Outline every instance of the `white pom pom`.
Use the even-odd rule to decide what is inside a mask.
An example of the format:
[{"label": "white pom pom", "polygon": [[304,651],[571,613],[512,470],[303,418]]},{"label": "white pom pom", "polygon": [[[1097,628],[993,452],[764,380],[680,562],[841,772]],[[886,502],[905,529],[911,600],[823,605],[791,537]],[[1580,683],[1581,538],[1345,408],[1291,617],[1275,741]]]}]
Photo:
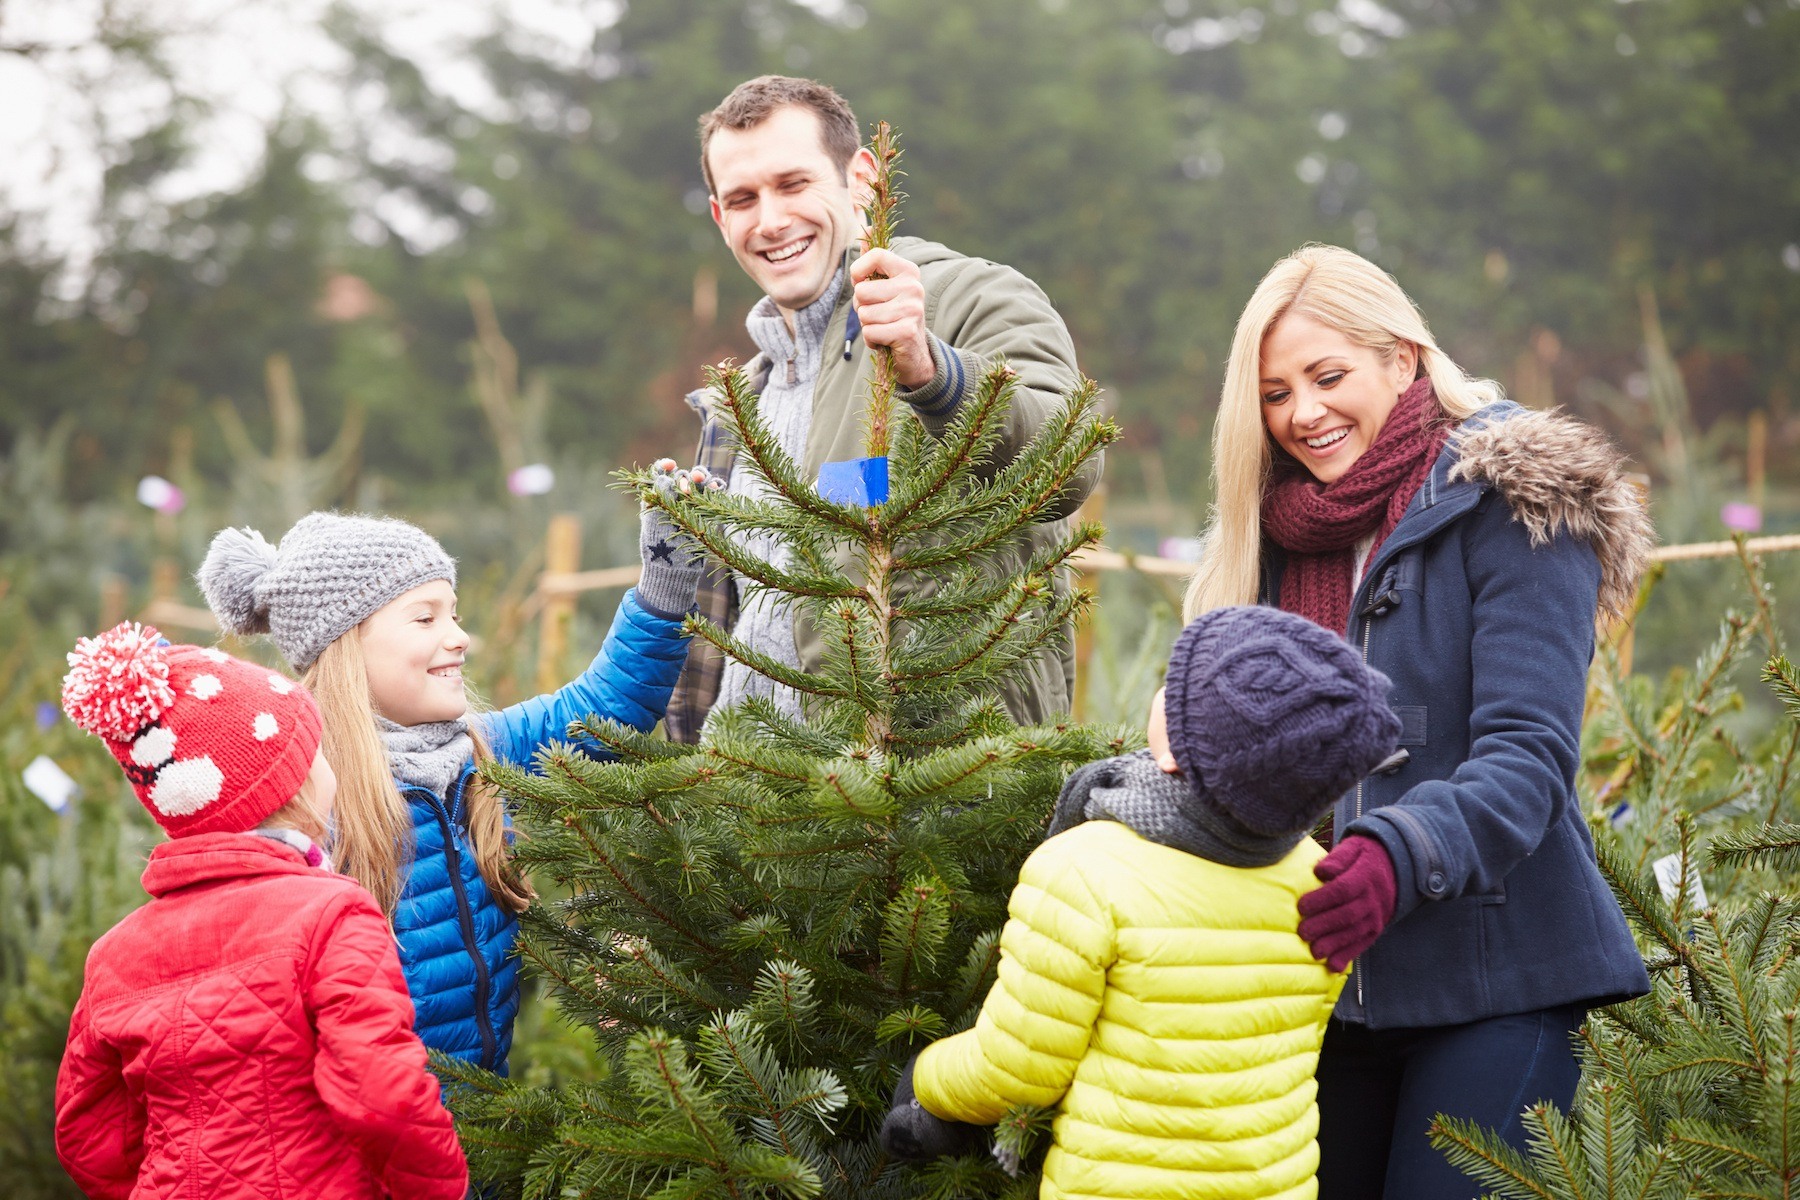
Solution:
[{"label": "white pom pom", "polygon": [[177,698],[168,680],[170,668],[156,629],[127,621],[94,639],[82,638],[66,658],[71,669],[63,681],[62,701],[65,711],[78,727],[112,741],[125,741],[156,720]]},{"label": "white pom pom", "polygon": [[268,632],[268,609],[257,600],[257,584],[276,564],[277,551],[256,530],[227,528],[215,536],[197,576],[198,582],[209,606],[226,632],[242,635]]}]

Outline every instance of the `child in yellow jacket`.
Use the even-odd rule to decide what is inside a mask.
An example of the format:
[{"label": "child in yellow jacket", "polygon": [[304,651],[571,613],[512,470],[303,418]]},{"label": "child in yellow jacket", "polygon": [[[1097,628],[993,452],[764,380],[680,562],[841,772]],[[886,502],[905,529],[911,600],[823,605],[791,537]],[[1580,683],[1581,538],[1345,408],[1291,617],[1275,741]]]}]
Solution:
[{"label": "child in yellow jacket", "polygon": [[1146,752],[1091,764],[1072,775],[1058,802],[1047,840],[1027,859],[1009,904],[997,980],[973,1028],[929,1046],[904,1071],[881,1141],[898,1158],[927,1158],[975,1150],[981,1132],[1017,1104],[1057,1108],[1040,1197],[1308,1200],[1316,1195],[1316,1065],[1323,1034],[1345,976],[1316,960],[1298,932],[1297,898],[1318,885],[1312,870],[1324,853],[1307,834],[1335,800],[1393,753],[1401,724],[1385,703],[1389,682],[1340,637],[1304,619],[1266,607],[1233,607],[1204,614],[1177,638],[1168,673],[1169,732],[1182,775],[1166,774]]}]

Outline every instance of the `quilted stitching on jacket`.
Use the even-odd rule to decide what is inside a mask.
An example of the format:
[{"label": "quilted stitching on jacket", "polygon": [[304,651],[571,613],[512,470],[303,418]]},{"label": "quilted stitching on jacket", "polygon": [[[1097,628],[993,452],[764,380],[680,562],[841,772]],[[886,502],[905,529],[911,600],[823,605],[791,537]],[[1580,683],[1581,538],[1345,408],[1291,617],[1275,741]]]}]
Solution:
[{"label": "quilted stitching on jacket", "polygon": [[997,978],[973,1029],[925,1049],[914,1072],[919,1102],[939,1116],[988,1125],[1016,1103],[1058,1106],[1040,1196],[1190,1200],[1300,1200],[1316,1195],[1316,1064],[1327,1018],[1344,981],[1315,960],[1297,933],[1297,896],[1318,885],[1310,870],[1323,853],[1309,838],[1273,867],[1234,869],[1146,841],[1119,823],[1091,821],[1049,840],[1028,858],[1010,902]]},{"label": "quilted stitching on jacket", "polygon": [[167,843],[154,849],[144,882],[155,898],[100,940],[92,951],[57,1089],[57,1146],[66,1168],[92,1197],[157,1198],[379,1197],[389,1194],[459,1200],[466,1187],[466,1168],[415,1034],[391,935],[368,893],[342,876],[304,866],[298,853],[269,839],[210,833]]},{"label": "quilted stitching on jacket", "polygon": [[[432,1049],[505,1073],[520,998],[517,960],[512,954],[519,922],[494,900],[469,850],[465,823],[452,820],[448,842],[439,812],[449,816],[449,798],[428,799],[422,789],[402,787],[413,821],[414,855],[393,924],[421,1038]],[[539,751],[552,742],[566,742],[569,725],[592,714],[648,731],[661,718],[688,652],[680,621],[655,616],[638,605],[634,592],[628,592],[596,657],[581,676],[559,690],[486,715],[484,730],[498,759],[528,768]],[[484,1013],[476,999],[479,973],[488,976],[488,1002]],[[495,1041],[492,1059],[484,1058],[484,1025]],[[452,791],[452,799],[471,781],[472,762]],[[457,897],[458,881],[467,905],[468,930]]]}]

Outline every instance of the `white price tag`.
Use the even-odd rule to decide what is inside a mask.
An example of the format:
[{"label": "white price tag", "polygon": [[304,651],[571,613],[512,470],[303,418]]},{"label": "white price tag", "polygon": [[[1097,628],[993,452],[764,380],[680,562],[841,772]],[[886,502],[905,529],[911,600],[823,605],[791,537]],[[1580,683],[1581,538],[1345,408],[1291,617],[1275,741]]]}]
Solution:
[{"label": "white price tag", "polygon": [[[1653,862],[1653,871],[1665,901],[1672,905],[1676,902],[1681,880],[1681,858],[1679,854],[1671,854]],[[1696,909],[1707,908],[1707,898],[1698,869],[1690,872],[1690,903]]]},{"label": "white price tag", "polygon": [[79,785],[55,762],[47,756],[40,755],[25,768],[22,777],[26,787],[55,811],[62,812],[72,798],[79,794]]}]

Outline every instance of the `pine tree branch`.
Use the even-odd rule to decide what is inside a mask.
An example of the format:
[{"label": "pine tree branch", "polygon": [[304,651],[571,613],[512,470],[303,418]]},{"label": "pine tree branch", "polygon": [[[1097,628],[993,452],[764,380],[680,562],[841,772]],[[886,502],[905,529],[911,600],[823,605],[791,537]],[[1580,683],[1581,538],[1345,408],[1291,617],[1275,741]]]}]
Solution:
[{"label": "pine tree branch", "polygon": [[1709,845],[1709,859],[1714,866],[1731,864],[1772,867],[1779,870],[1792,870],[1800,865],[1800,824],[1780,823],[1735,833],[1722,834],[1714,838]]},{"label": "pine tree branch", "polygon": [[[922,505],[944,492],[951,480],[970,472],[996,443],[1016,385],[1016,373],[1000,362],[984,371],[972,398],[966,400],[944,435],[936,439],[920,470],[901,481],[883,514],[889,528],[901,530]],[[914,413],[913,423],[923,427]]]},{"label": "pine tree branch", "polygon": [[790,571],[746,549],[732,521],[720,522],[716,517],[735,512],[752,503],[734,497],[700,496],[671,501],[648,484],[648,472],[619,472],[621,476],[636,487],[642,504],[664,512],[686,536],[693,539],[705,552],[737,574],[761,586],[782,594],[836,600],[866,598],[866,592],[841,576],[824,573],[812,574]]},{"label": "pine tree branch", "polygon": [[1668,907],[1656,892],[1654,883],[1635,870],[1619,855],[1610,841],[1601,839],[1596,841],[1597,865],[1621,906],[1636,928],[1653,939],[1672,955],[1685,962],[1689,947],[1680,930],[1674,923]]},{"label": "pine tree branch", "polygon": [[857,508],[829,503],[799,477],[795,464],[779,447],[760,418],[757,399],[742,371],[727,364],[707,370],[708,383],[717,393],[723,415],[728,417],[742,454],[759,477],[792,506],[818,520],[838,528],[858,542],[867,537],[867,524]]},{"label": "pine tree branch", "polygon": [[1011,604],[989,627],[964,644],[950,661],[931,669],[894,670],[890,679],[901,688],[954,675],[986,657],[1013,633],[1015,627],[1023,617],[1037,607],[1046,588],[1041,580],[1027,578],[1017,586]]},{"label": "pine tree branch", "polygon": [[[876,125],[870,147],[876,162],[876,174],[870,185],[870,202],[867,209],[867,228],[863,239],[866,250],[890,249],[893,232],[899,222],[898,211],[903,195],[895,185],[902,173],[897,169],[901,154],[894,129],[883,120]],[[893,408],[893,396],[898,382],[891,347],[874,347],[874,369],[866,411],[865,453],[872,458],[886,457],[889,452],[889,425]],[[880,279],[886,276],[876,273],[870,278]]]},{"label": "pine tree branch", "polygon": [[684,631],[707,641],[729,657],[762,675],[801,693],[837,699],[845,699],[844,690],[819,677],[789,666],[752,648],[707,618],[690,614],[684,625]]},{"label": "pine tree branch", "polygon": [[742,977],[733,964],[734,960],[728,951],[716,946],[686,927],[665,909],[651,900],[618,865],[613,856],[596,843],[582,821],[572,820],[567,823],[586,845],[594,861],[600,864],[616,883],[620,889],[638,908],[716,962],[727,965],[731,973],[741,981]]},{"label": "pine tree branch", "polygon": [[[966,616],[991,610],[1016,584],[1018,579],[1036,576],[1051,578],[1074,556],[1090,546],[1097,545],[1104,536],[1104,527],[1095,522],[1084,522],[1075,528],[1068,538],[1038,551],[1011,578],[998,579],[988,588],[978,588],[967,583],[957,586],[945,586],[932,595],[901,600],[895,606],[894,619],[913,622]],[[969,578],[979,578],[980,568],[972,566],[957,582]]]},{"label": "pine tree branch", "polygon": [[1535,1179],[1522,1156],[1488,1131],[1468,1122],[1440,1114],[1428,1125],[1427,1134],[1432,1146],[1450,1158],[1452,1163],[1485,1182],[1501,1187],[1506,1195],[1537,1200],[1559,1200],[1556,1196]]},{"label": "pine tree branch", "polygon": [[[1090,458],[1118,435],[1111,422],[1094,422],[1083,429],[1075,446],[1062,452],[1053,468],[1043,473],[1048,477],[1022,490],[993,488],[994,495],[1001,497],[1009,514],[1006,523],[994,522],[967,535],[937,538],[910,548],[895,557],[895,568],[904,571],[919,571],[941,567],[990,550],[1015,536],[1018,530],[1035,523],[1057,502]],[[972,516],[980,514],[973,502],[965,511]]]}]

